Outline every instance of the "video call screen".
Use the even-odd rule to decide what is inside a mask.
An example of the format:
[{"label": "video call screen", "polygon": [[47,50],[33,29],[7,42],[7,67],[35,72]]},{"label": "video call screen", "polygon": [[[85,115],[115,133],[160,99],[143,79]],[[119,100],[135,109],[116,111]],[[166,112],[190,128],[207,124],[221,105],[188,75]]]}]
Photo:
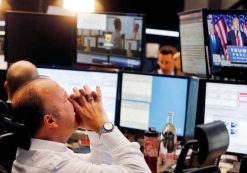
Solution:
[{"label": "video call screen", "polygon": [[140,69],[141,65],[142,51],[142,41],[143,43],[142,34],[144,29],[143,22],[143,16],[139,15],[121,15],[99,14],[91,14],[79,13],[77,21],[77,63],[96,65],[107,66],[111,66],[121,68]]},{"label": "video call screen", "polygon": [[120,127],[143,130],[148,130],[149,127],[155,127],[158,132],[162,132],[163,129],[167,122],[167,117],[168,113],[173,113],[173,124],[176,130],[178,136],[184,136],[186,113],[188,82],[188,78],[178,78],[158,76],[135,74],[123,73],[121,91]]},{"label": "video call screen", "polygon": [[224,122],[228,130],[230,138],[230,143],[227,151],[235,153],[247,154],[247,139],[245,134],[247,130],[247,85],[237,84],[215,83],[207,82],[206,87],[205,110],[204,119],[204,123],[220,120]]},{"label": "video call screen", "polygon": [[242,67],[246,68],[247,66],[247,15],[241,14],[242,15],[232,14],[207,14],[207,31],[209,50],[209,55],[212,66],[219,67]]},{"label": "video call screen", "polygon": [[81,88],[85,85],[88,85],[91,89],[95,91],[96,90],[96,86],[100,86],[103,98],[103,105],[105,109],[109,119],[111,122],[115,123],[115,116],[117,88],[118,74],[116,73],[100,72],[86,71],[68,70],[58,69],[38,68],[38,71],[40,75],[46,76],[55,81],[68,93],[66,94],[71,94],[73,93],[73,89],[74,87]]}]

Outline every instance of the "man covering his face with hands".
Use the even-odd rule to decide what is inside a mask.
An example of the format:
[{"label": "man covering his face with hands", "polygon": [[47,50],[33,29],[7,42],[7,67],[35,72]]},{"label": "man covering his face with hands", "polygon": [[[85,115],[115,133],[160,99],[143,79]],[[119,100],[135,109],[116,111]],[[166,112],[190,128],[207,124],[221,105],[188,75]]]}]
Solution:
[{"label": "man covering his face with hands", "polygon": [[[25,150],[21,148],[17,149],[16,159],[13,165],[12,172],[75,172],[92,173],[102,172],[106,173],[137,172],[151,172],[146,163],[137,143],[132,143],[128,141],[118,129],[108,119],[102,104],[102,97],[100,87],[96,87],[96,91],[92,91],[88,86],[84,86],[81,90],[74,89],[75,94],[68,96],[64,90],[55,82],[49,79],[39,78],[29,82],[17,90],[13,97],[12,103],[13,105],[13,115],[15,120],[24,124],[28,129],[32,138],[30,150]],[[77,154],[68,149],[65,144],[71,135],[78,127],[90,130],[89,134],[91,154]]]}]

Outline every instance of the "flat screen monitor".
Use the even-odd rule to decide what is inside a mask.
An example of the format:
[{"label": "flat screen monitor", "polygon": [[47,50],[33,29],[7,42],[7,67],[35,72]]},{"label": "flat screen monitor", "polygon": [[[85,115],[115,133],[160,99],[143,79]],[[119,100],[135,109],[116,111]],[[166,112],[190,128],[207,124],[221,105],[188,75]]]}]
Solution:
[{"label": "flat screen monitor", "polygon": [[191,11],[180,13],[179,12],[180,30],[180,35],[181,55],[182,71],[185,73],[193,75],[202,76],[206,76],[210,75],[208,69],[208,63],[206,57],[205,43],[204,36],[203,10],[194,10],[196,11]]},{"label": "flat screen monitor", "polygon": [[205,103],[204,123],[212,122],[213,121],[220,120],[224,122],[228,130],[230,138],[230,144],[227,151],[231,153],[247,154],[247,140],[246,136],[247,126],[247,85],[245,84],[230,83],[216,82],[206,82],[206,86]]},{"label": "flat screen monitor", "polygon": [[115,123],[116,104],[117,98],[118,77],[118,73],[105,72],[93,71],[84,71],[64,69],[42,68],[38,68],[38,71],[40,75],[48,76],[50,78],[58,83],[67,93],[67,94],[71,94],[73,93],[73,89],[74,87],[81,88],[85,85],[88,85],[92,90],[96,90],[96,86],[100,86],[101,88],[103,99],[103,105],[109,118],[111,122]]},{"label": "flat screen monitor", "polygon": [[123,73],[122,76],[120,112],[120,119],[119,123],[120,127],[125,128],[139,130],[148,130],[149,127],[155,127],[158,132],[161,133],[168,120],[168,114],[171,113],[173,114],[173,123],[176,129],[177,135],[183,137],[185,133],[186,113],[187,100],[188,86],[188,78],[183,78],[173,77],[154,75],[140,74],[128,73]]},{"label": "flat screen monitor", "polygon": [[72,66],[76,58],[76,23],[77,25],[76,17],[70,16],[65,16],[51,15],[39,13],[17,12],[6,12],[6,24],[5,47],[5,59],[9,62],[13,62],[24,59],[30,61],[36,65],[57,66]]},{"label": "flat screen monitor", "polygon": [[145,29],[144,20],[145,16],[141,14],[133,14],[103,13],[78,13],[77,18],[77,63],[82,64],[101,66],[114,67],[122,69],[141,70],[142,59],[144,50],[144,40],[143,36]]},{"label": "flat screen monitor", "polygon": [[205,31],[206,45],[208,49],[208,54],[210,62],[210,67],[212,74],[222,76],[236,78],[246,78],[247,70],[247,15],[246,10],[205,10],[204,17],[206,28],[205,26]]}]

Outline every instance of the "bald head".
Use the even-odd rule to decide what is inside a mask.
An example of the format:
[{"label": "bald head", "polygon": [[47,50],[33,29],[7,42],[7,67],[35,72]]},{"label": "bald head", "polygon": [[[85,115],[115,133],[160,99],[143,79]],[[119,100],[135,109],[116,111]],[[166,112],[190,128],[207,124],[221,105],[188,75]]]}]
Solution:
[{"label": "bald head", "polygon": [[31,63],[27,61],[18,61],[10,66],[7,72],[6,82],[5,83],[5,87],[7,91],[8,95],[8,99],[11,100],[14,93],[20,86],[29,81],[33,79],[38,77],[38,72],[36,66]]},{"label": "bald head", "polygon": [[12,101],[12,114],[15,121],[22,123],[26,126],[30,133],[32,137],[41,139],[52,140],[60,142],[65,143],[74,131],[78,127],[73,106],[70,102],[66,93],[64,89],[59,86],[55,81],[45,78],[37,78],[26,83],[19,88],[14,94]]},{"label": "bald head", "polygon": [[17,91],[14,94],[12,100],[12,109],[13,107],[12,113],[15,121],[25,124],[25,125],[29,130],[32,137],[34,136],[34,135],[42,125],[42,118],[45,113],[45,109],[44,102],[42,98],[42,94],[41,93],[45,86],[42,84],[45,84],[48,79],[45,79],[39,78],[37,79],[31,80],[19,87]]}]

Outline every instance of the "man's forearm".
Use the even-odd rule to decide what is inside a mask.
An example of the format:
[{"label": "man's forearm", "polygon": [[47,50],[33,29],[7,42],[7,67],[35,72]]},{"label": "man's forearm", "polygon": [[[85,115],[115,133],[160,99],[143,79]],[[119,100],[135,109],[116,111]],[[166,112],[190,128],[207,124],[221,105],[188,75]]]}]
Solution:
[{"label": "man's forearm", "polygon": [[[121,166],[121,169],[132,170],[130,171],[137,172],[151,172],[146,163],[144,159],[143,155],[140,150],[140,147],[138,143],[132,143],[128,141],[123,134],[119,131],[117,127],[110,133],[104,134],[99,138],[95,138],[97,134],[95,132],[94,135],[90,134],[89,136],[90,140],[94,140],[92,142],[92,154],[93,158],[97,158],[97,164],[100,164],[100,158],[102,162],[102,163],[106,163],[106,161],[109,165],[111,161],[110,159],[112,158],[112,164],[116,166]],[[98,155],[103,155],[99,158]],[[104,144],[104,147],[101,145]],[[106,149],[105,151],[102,149]],[[109,154],[111,154],[110,158]]]}]

